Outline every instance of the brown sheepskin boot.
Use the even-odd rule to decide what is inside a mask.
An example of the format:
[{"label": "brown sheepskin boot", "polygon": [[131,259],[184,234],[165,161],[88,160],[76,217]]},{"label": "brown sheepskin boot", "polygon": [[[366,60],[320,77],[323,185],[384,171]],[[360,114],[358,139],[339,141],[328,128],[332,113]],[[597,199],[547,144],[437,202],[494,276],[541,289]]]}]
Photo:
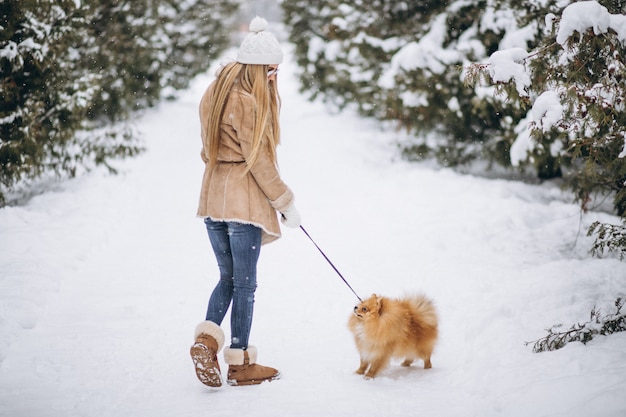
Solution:
[{"label": "brown sheepskin boot", "polygon": [[227,381],[229,385],[235,386],[244,385],[252,385],[259,384],[265,381],[272,381],[280,378],[280,372],[273,368],[260,365],[256,363],[257,355],[257,349],[253,346],[248,346],[247,350],[239,349],[225,348],[224,353],[225,362],[229,365]]},{"label": "brown sheepskin boot", "polygon": [[224,343],[224,334],[220,327],[216,324],[210,321],[204,321],[197,326],[195,332],[195,342],[190,349],[191,358],[194,364],[197,377],[204,384],[210,387],[220,387],[223,382],[217,356]]}]

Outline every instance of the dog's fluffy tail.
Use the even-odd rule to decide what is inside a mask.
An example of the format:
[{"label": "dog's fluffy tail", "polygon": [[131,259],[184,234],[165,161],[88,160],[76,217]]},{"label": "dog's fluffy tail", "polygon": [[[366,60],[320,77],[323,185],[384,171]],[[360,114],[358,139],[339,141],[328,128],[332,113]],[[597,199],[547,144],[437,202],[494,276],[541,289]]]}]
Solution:
[{"label": "dog's fluffy tail", "polygon": [[422,294],[419,294],[408,297],[410,302],[418,316],[422,321],[424,325],[436,329],[438,321],[436,309],[431,299]]}]

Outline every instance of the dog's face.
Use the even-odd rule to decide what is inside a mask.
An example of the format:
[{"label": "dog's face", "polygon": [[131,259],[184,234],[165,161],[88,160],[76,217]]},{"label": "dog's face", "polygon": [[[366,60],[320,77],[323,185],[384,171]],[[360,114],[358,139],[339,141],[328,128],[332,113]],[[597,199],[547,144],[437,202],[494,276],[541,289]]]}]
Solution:
[{"label": "dog's face", "polygon": [[364,300],[359,304],[355,306],[353,312],[356,317],[362,320],[366,320],[372,317],[379,315],[381,309],[382,303],[382,297],[377,296],[376,294],[372,294],[371,298]]}]

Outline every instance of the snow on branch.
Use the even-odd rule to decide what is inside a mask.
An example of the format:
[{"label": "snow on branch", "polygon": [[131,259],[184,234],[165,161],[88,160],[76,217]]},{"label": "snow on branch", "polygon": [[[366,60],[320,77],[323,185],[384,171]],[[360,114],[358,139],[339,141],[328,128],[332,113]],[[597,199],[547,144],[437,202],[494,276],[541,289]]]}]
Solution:
[{"label": "snow on branch", "polygon": [[492,80],[497,83],[505,83],[512,81],[515,83],[517,91],[520,96],[529,96],[525,89],[531,85],[530,77],[524,65],[524,61],[528,56],[528,52],[522,48],[513,48],[494,52],[490,57],[488,61],[488,69]]},{"label": "snow on branch", "polygon": [[539,95],[535,101],[531,110],[532,120],[534,124],[542,129],[542,131],[547,132],[561,120],[563,116],[563,108],[560,97],[558,92],[552,90],[550,91],[546,91]]},{"label": "snow on branch", "polygon": [[[473,63],[466,70],[466,84],[474,84],[483,80],[494,83],[500,92],[508,92],[510,97],[512,91],[516,91],[520,98],[527,101],[531,106],[528,116],[520,124],[527,128],[517,130],[517,138],[511,149],[511,160],[513,167],[525,160],[534,147],[534,140],[526,129],[548,132],[552,129],[564,129],[563,120],[566,109],[568,97],[572,92],[565,87],[554,84],[547,85],[548,91],[538,91],[532,80],[536,78],[530,60],[537,59],[541,60],[543,55],[549,48],[562,47],[564,60],[572,59],[572,55],[567,50],[575,45],[569,43],[577,32],[583,34],[592,31],[597,36],[613,31],[621,44],[626,44],[626,15],[614,15],[596,1],[580,1],[569,5],[564,9],[558,23],[556,41],[532,52],[518,47],[500,50],[493,53],[485,63]],[[620,101],[611,87],[599,83],[577,95],[589,101],[601,103],[607,109],[619,105]],[[552,13],[545,17],[548,25],[557,19]],[[576,107],[586,114],[587,110],[585,102]],[[626,155],[626,142],[621,156]],[[574,124],[579,123],[580,119],[569,121]],[[587,119],[590,125],[594,124]]]},{"label": "snow on branch", "polygon": [[[558,25],[558,29],[555,42],[563,47],[575,32],[584,33],[591,28],[595,35],[605,34],[610,29],[614,31],[621,43],[626,44],[626,16],[610,14],[607,9],[596,1],[583,1],[571,4],[564,9]],[[520,96],[527,98],[528,94],[525,90],[531,83],[529,74],[524,65],[528,59],[532,58],[536,53],[531,54],[522,48],[517,47],[497,51],[492,54],[486,64],[474,64],[469,67],[468,72],[470,76],[477,71],[488,71],[492,81],[496,83],[503,83],[514,82]]]},{"label": "snow on branch", "polygon": [[556,37],[556,42],[563,46],[567,43],[568,39],[573,36],[575,32],[582,34],[591,29],[596,36],[608,33],[609,30],[613,30],[621,43],[626,45],[626,16],[621,14],[613,14],[609,13],[608,9],[600,4],[596,1],[580,1],[569,5],[564,9],[558,24],[558,29]]},{"label": "snow on branch", "polygon": [[626,314],[621,312],[624,302],[623,298],[617,298],[615,302],[616,312],[602,317],[599,309],[593,308],[590,314],[590,319],[588,322],[575,324],[565,331],[559,331],[563,324],[554,325],[548,330],[548,335],[543,338],[530,342],[526,342],[525,345],[533,344],[533,352],[537,353],[540,352],[557,350],[563,347],[568,343],[574,341],[579,341],[585,344],[593,339],[596,335],[609,335],[617,332],[626,331]]}]

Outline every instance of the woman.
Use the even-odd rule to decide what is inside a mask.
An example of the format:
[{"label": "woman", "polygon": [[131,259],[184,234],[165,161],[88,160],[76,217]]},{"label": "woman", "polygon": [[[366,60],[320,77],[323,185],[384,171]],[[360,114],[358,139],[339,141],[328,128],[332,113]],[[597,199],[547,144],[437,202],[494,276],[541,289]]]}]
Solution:
[{"label": "woman", "polygon": [[300,227],[300,217],[294,205],[294,194],[281,179],[276,165],[276,148],[280,140],[280,131],[278,118],[280,102],[276,84],[278,67],[284,57],[280,45],[272,33],[265,31],[268,22],[258,16],[250,23],[250,32],[243,41],[238,52],[236,61],[224,66],[203,96],[200,105],[201,132],[203,145],[201,156],[205,164],[198,214],[204,220],[220,272],[220,279],[209,300],[206,319],[195,328],[195,344],[190,348],[198,379],[207,386],[221,387],[222,381],[217,355],[224,344],[224,335],[220,325],[231,303],[231,343],[224,351],[225,362],[229,365],[227,382],[231,385],[251,385],[280,378],[277,369],[256,364],[257,349],[248,342],[252,322],[257,263],[261,246],[281,237],[278,212],[284,224],[290,227]]}]

